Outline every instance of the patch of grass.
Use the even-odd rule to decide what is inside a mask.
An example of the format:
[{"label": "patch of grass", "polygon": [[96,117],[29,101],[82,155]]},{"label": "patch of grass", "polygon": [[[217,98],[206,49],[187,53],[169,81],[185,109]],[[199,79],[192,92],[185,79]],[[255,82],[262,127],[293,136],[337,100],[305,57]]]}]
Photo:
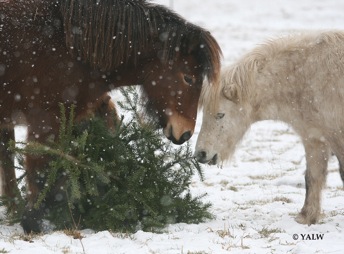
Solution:
[{"label": "patch of grass", "polygon": [[251,158],[245,161],[248,162],[264,162],[265,160],[265,158],[258,157],[255,157]]},{"label": "patch of grass", "polygon": [[246,245],[244,245],[243,240],[244,237],[241,238],[241,243],[240,247],[243,249],[250,249],[250,247]]},{"label": "patch of grass", "polygon": [[335,216],[340,215],[344,216],[344,211],[342,208],[341,210],[337,211],[339,210],[332,211],[330,212],[331,216]]},{"label": "patch of grass", "polygon": [[8,251],[3,248],[1,250],[0,248],[0,253],[9,253],[9,251]]},{"label": "patch of grass", "polygon": [[115,238],[126,239],[135,240],[135,238],[133,234],[126,232],[114,232],[110,231],[111,235]]},{"label": "patch of grass", "polygon": [[[261,206],[274,202],[291,203],[292,203],[292,200],[286,197],[281,196],[270,199],[263,199],[251,200],[246,202],[244,207],[240,208],[244,210],[250,208],[253,206],[257,206],[257,205]],[[242,203],[241,206],[243,205]]]},{"label": "patch of grass", "polygon": [[72,252],[69,247],[65,247],[61,250],[63,254],[67,254],[72,253]]},{"label": "patch of grass", "polygon": [[203,184],[207,187],[213,187],[214,185],[214,183],[212,182],[208,182],[204,181]]},{"label": "patch of grass", "polygon": [[292,203],[292,200],[286,197],[280,196],[281,197],[276,197],[271,201],[275,202],[290,203]]},{"label": "patch of grass", "polygon": [[228,237],[233,238],[233,236],[230,231],[229,229],[224,229],[222,230],[217,230],[216,233],[222,238]]},{"label": "patch of grass", "polygon": [[276,174],[260,175],[253,175],[249,176],[250,179],[255,180],[273,180],[281,177],[285,175],[286,174],[279,173],[281,174]]},{"label": "patch of grass", "polygon": [[230,186],[228,189],[234,192],[238,192],[238,188],[234,186]]},{"label": "patch of grass", "polygon": [[230,183],[226,180],[221,180],[220,183],[224,188],[226,186]]},{"label": "patch of grass", "polygon": [[262,229],[257,232],[261,235],[262,238],[268,238],[271,234],[282,233],[282,230],[277,228],[273,228],[271,229],[264,227]]},{"label": "patch of grass", "polygon": [[264,199],[260,200],[251,200],[246,203],[250,206],[258,206],[256,205],[262,206],[270,203],[273,201],[270,199]]},{"label": "patch of grass", "polygon": [[19,240],[27,241],[25,242],[33,243],[36,238],[43,235],[44,234],[20,234],[16,236],[20,239]]},{"label": "patch of grass", "polygon": [[79,230],[73,229],[67,229],[63,231],[67,236],[70,236],[74,238],[72,239],[80,239],[84,238]]}]

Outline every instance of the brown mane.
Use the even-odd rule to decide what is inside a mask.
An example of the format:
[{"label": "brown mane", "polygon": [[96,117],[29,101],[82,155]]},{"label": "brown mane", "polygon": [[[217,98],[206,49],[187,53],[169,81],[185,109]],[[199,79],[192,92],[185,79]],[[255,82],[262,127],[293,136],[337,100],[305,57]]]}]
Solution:
[{"label": "brown mane", "polygon": [[123,65],[132,65],[136,66],[140,58],[151,57],[156,57],[156,53],[151,51],[152,47],[159,51],[158,57],[166,64],[172,64],[179,54],[184,55],[193,54],[201,64],[204,76],[211,81],[217,80],[220,67],[221,50],[215,39],[211,36],[209,32],[195,25],[189,23],[177,14],[162,6],[148,3],[142,0],[107,0],[97,1],[97,5],[91,0],[60,0],[60,9],[63,16],[67,47],[71,49],[71,53],[81,58],[82,61],[90,63],[95,68],[99,68],[105,71],[113,70]]}]

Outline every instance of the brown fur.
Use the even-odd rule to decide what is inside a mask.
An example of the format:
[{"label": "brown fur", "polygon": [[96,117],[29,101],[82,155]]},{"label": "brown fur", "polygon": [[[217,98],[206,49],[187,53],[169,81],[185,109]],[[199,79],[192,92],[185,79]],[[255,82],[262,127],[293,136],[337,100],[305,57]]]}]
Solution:
[{"label": "brown fur", "polygon": [[[296,220],[300,223],[313,224],[318,222],[321,209],[321,191],[326,181],[327,165],[331,150],[337,157],[340,164],[340,172],[343,180],[344,146],[344,31],[328,31],[295,35],[271,41],[254,49],[233,65],[223,70],[219,87],[215,89],[208,87],[208,93],[203,93],[204,116],[196,147],[195,155],[200,162],[218,163],[229,158],[251,124],[263,120],[275,120],[282,121],[292,126],[302,139],[305,148],[307,167],[305,176],[306,186],[306,196],[304,205]],[[215,103],[217,111],[213,111]],[[217,97],[217,101],[212,100]]]},{"label": "brown fur", "polygon": [[[9,205],[8,210],[9,213],[15,212],[18,195],[20,192],[17,185],[17,181],[15,172],[14,159],[14,154],[10,151],[8,146],[10,141],[15,139],[14,130],[14,126],[7,126],[7,128],[2,128],[0,134],[0,141],[1,139],[0,148],[0,180],[1,178],[0,187],[0,195],[8,198]],[[108,128],[111,130],[115,130],[115,125],[119,122],[119,118],[114,104],[108,94],[104,94],[97,102],[95,105],[90,106],[88,110],[84,114],[78,115],[75,122],[79,122],[95,117],[99,117],[105,120]],[[32,184],[28,180],[29,187],[30,189]]]},{"label": "brown fur", "polygon": [[[54,138],[58,134],[59,118],[59,103],[64,103],[67,108],[76,104],[76,115],[80,116],[95,107],[105,93],[116,87],[130,85],[141,85],[166,136],[176,144],[181,144],[190,138],[193,133],[196,120],[198,102],[204,78],[216,83],[219,73],[221,51],[216,41],[209,32],[191,23],[164,7],[148,3],[142,0],[62,0],[52,1],[36,0],[16,1],[12,0],[7,2],[0,2],[0,83],[3,89],[0,90],[0,127],[11,129],[13,125],[25,123],[28,127],[28,140],[42,142],[49,138]],[[37,168],[42,168],[47,161],[43,158],[28,157],[26,167],[29,187],[28,212],[37,198],[40,187],[37,183]],[[40,220],[40,215],[27,216],[33,226],[26,226],[25,231],[29,232],[39,227],[33,223]]]}]

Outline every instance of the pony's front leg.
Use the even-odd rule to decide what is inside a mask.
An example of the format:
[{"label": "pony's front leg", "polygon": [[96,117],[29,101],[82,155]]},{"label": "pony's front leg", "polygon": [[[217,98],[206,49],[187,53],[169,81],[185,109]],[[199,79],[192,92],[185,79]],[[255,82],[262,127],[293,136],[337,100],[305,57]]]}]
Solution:
[{"label": "pony's front leg", "polygon": [[317,223],[319,219],[321,208],[321,192],[326,180],[328,161],[329,156],[330,152],[329,148],[327,144],[319,140],[315,139],[304,139],[303,142],[305,148],[307,169],[305,174],[306,192],[305,202],[303,207],[296,219],[297,222],[303,224],[308,224],[308,225]]},{"label": "pony's front leg", "polygon": [[339,163],[339,172],[342,180],[343,186],[344,189],[344,170],[343,166],[344,166],[339,159],[338,157]]}]

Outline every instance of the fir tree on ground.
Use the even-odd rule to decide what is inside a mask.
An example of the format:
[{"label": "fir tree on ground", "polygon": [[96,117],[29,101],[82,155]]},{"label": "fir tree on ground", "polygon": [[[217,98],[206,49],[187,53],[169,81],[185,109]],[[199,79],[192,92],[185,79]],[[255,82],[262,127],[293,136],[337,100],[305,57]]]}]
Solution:
[{"label": "fir tree on ground", "polygon": [[49,195],[58,188],[60,194],[55,195],[55,201],[47,212],[46,217],[59,229],[72,228],[76,224],[81,228],[91,228],[95,230],[107,230],[132,232],[139,229],[146,230],[156,230],[168,224],[181,222],[190,223],[198,223],[212,217],[208,210],[211,204],[202,202],[203,195],[195,197],[192,196],[189,189],[192,176],[197,172],[202,179],[201,167],[193,157],[189,144],[177,147],[166,141],[162,134],[152,128],[151,124],[143,121],[138,109],[138,95],[133,87],[121,90],[125,100],[120,104],[123,110],[127,111],[130,119],[122,118],[121,123],[116,126],[115,130],[109,130],[102,119],[95,118],[77,125],[73,121],[74,117],[72,109],[67,118],[63,106],[61,106],[61,125],[58,140],[47,145],[36,143],[29,143],[23,148],[14,148],[19,154],[50,155],[49,172],[45,177],[45,187],[39,197],[36,207]]}]

